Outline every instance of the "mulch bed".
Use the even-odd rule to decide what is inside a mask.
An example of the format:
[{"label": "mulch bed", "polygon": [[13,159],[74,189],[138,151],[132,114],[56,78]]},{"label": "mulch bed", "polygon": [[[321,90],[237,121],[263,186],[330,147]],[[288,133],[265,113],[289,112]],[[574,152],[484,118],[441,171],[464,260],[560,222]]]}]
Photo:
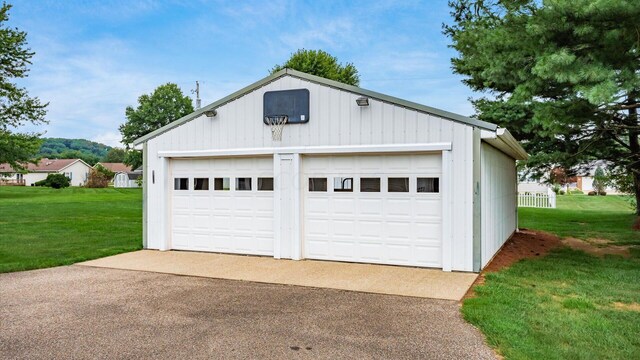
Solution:
[{"label": "mulch bed", "polygon": [[520,260],[527,258],[533,258],[543,256],[554,248],[559,247],[563,245],[560,238],[554,235],[536,231],[532,231],[525,229],[521,229],[516,233],[505,243],[501,249],[480,274],[472,286],[465,295],[463,300],[474,296],[474,287],[484,283],[486,273],[491,272],[496,272],[511,265]]}]

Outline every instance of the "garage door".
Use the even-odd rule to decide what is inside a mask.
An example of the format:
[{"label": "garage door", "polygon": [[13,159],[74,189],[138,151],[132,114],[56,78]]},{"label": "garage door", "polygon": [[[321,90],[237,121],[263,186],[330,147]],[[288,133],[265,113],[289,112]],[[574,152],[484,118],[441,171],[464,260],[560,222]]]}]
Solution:
[{"label": "garage door", "polygon": [[171,229],[173,249],[260,255],[273,255],[273,159],[269,158],[241,158],[193,160],[171,160]]},{"label": "garage door", "polygon": [[304,184],[304,253],[305,258],[345,261],[431,267],[441,267],[442,250],[441,207],[440,180],[442,167],[440,154],[416,155],[360,156],[329,156],[307,157],[303,158]]}]

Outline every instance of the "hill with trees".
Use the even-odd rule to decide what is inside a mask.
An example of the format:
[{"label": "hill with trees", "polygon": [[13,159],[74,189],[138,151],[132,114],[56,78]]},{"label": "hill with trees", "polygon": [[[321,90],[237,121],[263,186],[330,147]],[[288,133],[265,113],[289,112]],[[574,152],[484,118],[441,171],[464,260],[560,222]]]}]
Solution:
[{"label": "hill with trees", "polygon": [[92,165],[102,160],[112,148],[109,146],[95,142],[83,139],[46,138],[43,138],[38,156],[42,157],[64,159],[75,158],[79,158]]}]

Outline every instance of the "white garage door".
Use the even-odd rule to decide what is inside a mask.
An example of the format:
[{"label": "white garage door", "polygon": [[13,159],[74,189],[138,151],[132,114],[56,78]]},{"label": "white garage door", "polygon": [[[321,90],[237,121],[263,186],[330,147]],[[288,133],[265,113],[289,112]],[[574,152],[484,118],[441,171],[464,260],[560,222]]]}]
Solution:
[{"label": "white garage door", "polygon": [[305,258],[345,261],[431,267],[442,267],[441,195],[439,187],[442,167],[440,154],[420,155],[348,156],[329,156],[307,157],[303,158],[304,184],[304,253]]},{"label": "white garage door", "polygon": [[173,249],[261,255],[273,255],[273,158],[242,158],[191,160],[171,160],[171,229]]}]

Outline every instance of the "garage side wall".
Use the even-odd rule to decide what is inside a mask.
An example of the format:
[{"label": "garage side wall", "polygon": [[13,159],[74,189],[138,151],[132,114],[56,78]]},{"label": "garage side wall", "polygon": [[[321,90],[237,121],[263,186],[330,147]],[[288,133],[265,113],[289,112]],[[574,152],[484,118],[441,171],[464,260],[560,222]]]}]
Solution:
[{"label": "garage side wall", "polygon": [[482,208],[481,223],[481,267],[485,267],[495,254],[516,230],[517,204],[517,181],[515,160],[488,144],[482,142],[481,149],[481,204]]},{"label": "garage side wall", "polygon": [[[360,95],[290,76],[285,76],[217,108],[217,115],[212,118],[202,116],[175,128],[148,141],[148,172],[155,173],[155,181],[148,184],[148,201],[149,217],[148,248],[161,250],[170,245],[166,232],[169,225],[165,220],[167,204],[165,182],[169,185],[170,168],[168,159],[158,156],[161,151],[217,150],[230,149],[254,149],[278,147],[404,144],[421,144],[447,142],[453,144],[450,153],[453,176],[452,182],[451,207],[456,216],[451,231],[451,260],[452,270],[473,271],[473,235],[472,231],[473,175],[472,171],[473,155],[472,141],[474,132],[471,126],[373,99],[367,107],[357,107],[356,100]],[[286,125],[280,142],[273,142],[269,127],[263,124],[263,95],[267,91],[295,89],[306,88],[311,93],[309,123]]]}]

